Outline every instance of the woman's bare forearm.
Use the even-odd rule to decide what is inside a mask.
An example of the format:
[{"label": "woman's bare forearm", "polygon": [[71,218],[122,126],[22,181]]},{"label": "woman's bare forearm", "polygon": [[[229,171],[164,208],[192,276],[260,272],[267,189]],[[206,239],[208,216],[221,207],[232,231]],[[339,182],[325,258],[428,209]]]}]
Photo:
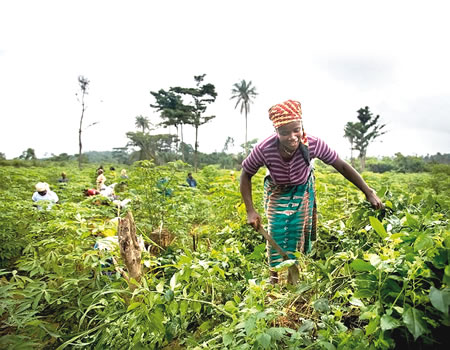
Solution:
[{"label": "woman's bare forearm", "polygon": [[242,171],[240,179],[240,190],[247,212],[251,211],[255,211],[252,198],[252,189],[251,176],[243,170]]}]

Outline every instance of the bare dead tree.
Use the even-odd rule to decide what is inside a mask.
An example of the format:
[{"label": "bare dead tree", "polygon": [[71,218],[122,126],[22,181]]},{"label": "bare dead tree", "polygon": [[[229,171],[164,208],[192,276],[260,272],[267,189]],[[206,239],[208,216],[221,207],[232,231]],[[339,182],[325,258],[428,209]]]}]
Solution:
[{"label": "bare dead tree", "polygon": [[120,251],[121,256],[128,270],[128,276],[126,276],[122,273],[129,283],[131,291],[135,289],[136,285],[131,282],[133,278],[136,282],[140,282],[142,275],[141,254],[141,250],[136,233],[136,228],[132,214],[129,211],[124,219],[120,219],[119,224],[118,231]]},{"label": "bare dead tree", "polygon": [[90,82],[88,79],[83,76],[80,75],[78,78],[79,86],[80,84],[81,95],[78,99],[81,104],[82,110],[80,119],[79,130],[79,153],[78,157],[79,169],[81,169],[81,164],[82,144],[82,125],[85,111],[87,108],[85,104],[85,100],[84,99],[86,94],[88,94],[88,86]]}]

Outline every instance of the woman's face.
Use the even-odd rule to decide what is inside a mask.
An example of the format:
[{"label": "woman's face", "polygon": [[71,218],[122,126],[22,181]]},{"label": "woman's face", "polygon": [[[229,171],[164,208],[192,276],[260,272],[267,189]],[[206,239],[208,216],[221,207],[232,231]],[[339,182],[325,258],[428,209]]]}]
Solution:
[{"label": "woman's face", "polygon": [[300,140],[302,136],[302,130],[301,126],[300,121],[294,121],[287,124],[283,125],[276,130],[281,144],[289,150],[292,151],[296,149],[299,145]]}]

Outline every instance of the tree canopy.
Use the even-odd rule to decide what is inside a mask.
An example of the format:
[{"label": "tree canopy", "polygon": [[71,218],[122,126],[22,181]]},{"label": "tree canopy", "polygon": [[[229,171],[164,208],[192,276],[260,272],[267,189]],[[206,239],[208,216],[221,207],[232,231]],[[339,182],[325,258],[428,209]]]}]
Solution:
[{"label": "tree canopy", "polygon": [[29,160],[33,160],[36,159],[35,150],[32,148],[28,148],[27,150],[23,151],[22,155],[19,156],[19,159]]},{"label": "tree canopy", "polygon": [[359,151],[359,157],[362,172],[365,168],[365,162],[368,145],[376,139],[387,132],[382,130],[385,128],[386,124],[381,124],[379,120],[380,116],[378,115],[374,118],[372,113],[370,111],[368,106],[358,109],[358,122],[348,122],[345,127],[345,137],[348,138],[352,145],[352,149]]},{"label": "tree canopy", "polygon": [[196,83],[196,87],[192,88],[175,87],[170,90],[174,92],[191,98],[191,101],[182,104],[190,111],[186,123],[192,125],[195,129],[194,161],[195,170],[197,170],[198,164],[198,131],[200,126],[212,120],[216,116],[205,116],[203,115],[206,111],[208,105],[214,102],[217,96],[214,85],[209,83],[202,85],[204,79],[206,74],[193,77]]}]

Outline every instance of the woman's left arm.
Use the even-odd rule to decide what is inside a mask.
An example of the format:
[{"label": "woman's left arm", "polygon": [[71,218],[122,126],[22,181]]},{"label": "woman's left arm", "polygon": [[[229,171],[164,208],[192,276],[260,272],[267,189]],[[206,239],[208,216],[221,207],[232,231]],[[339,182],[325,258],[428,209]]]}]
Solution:
[{"label": "woman's left arm", "polygon": [[331,165],[348,180],[361,190],[365,194],[366,198],[371,204],[375,209],[380,209],[384,207],[384,206],[381,200],[376,194],[375,190],[371,189],[357,171],[349,164],[343,160],[338,157],[335,162]]}]

